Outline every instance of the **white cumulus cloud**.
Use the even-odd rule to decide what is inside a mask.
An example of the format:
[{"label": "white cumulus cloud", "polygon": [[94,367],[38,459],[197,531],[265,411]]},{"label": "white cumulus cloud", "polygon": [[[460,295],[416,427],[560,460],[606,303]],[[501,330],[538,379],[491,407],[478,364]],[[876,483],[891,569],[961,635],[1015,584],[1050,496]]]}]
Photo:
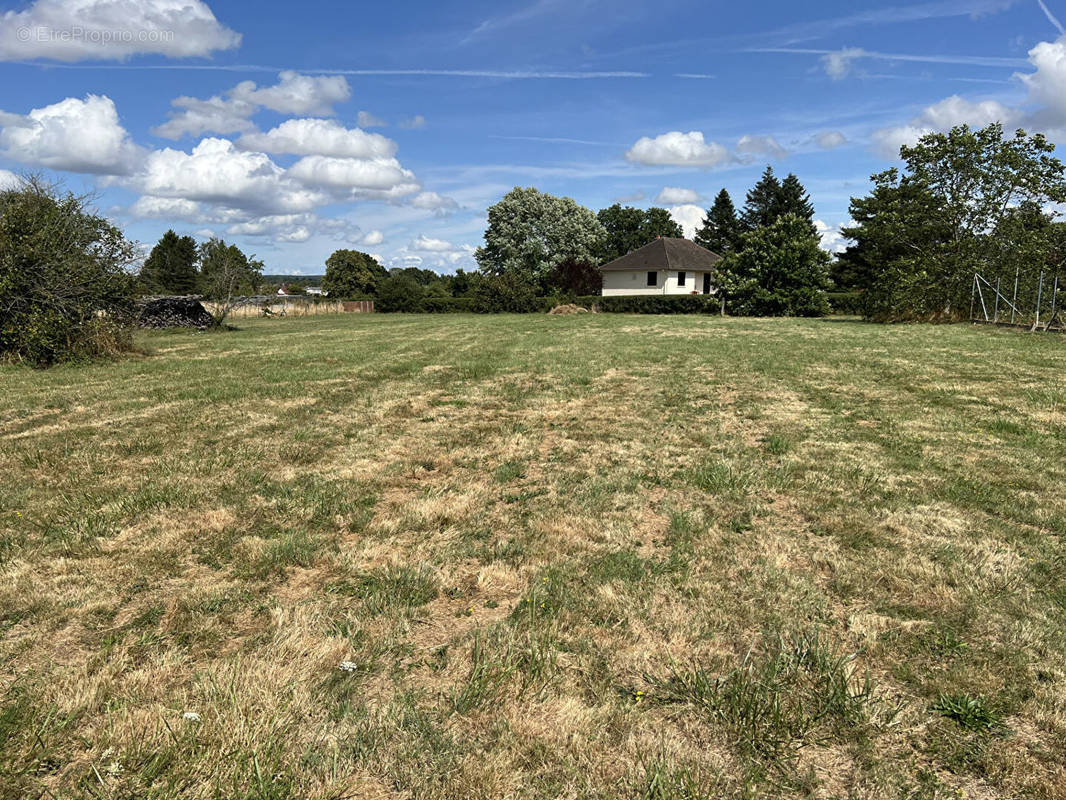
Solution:
[{"label": "white cumulus cloud", "polygon": [[261,214],[279,214],[305,212],[328,202],[328,196],[293,180],[265,154],[238,150],[230,140],[208,138],[203,140],[189,153],[168,148],[153,152],[147,157],[143,168],[131,181],[131,185],[150,196],[208,203],[224,207],[256,211]]},{"label": "white cumulus cloud", "polygon": [[685,133],[678,131],[672,131],[653,138],[649,137],[641,137],[625,154],[627,160],[635,163],[648,165],[694,166],[711,167],[732,161],[732,156],[726,148],[715,142],[706,142],[702,132],[696,131]]},{"label": "white cumulus cloud", "polygon": [[142,154],[121,124],[113,101],[106,96],[88,95],[84,100],[69,98],[48,106],[31,110],[26,116],[0,112],[0,146],[6,156],[23,163],[74,172],[107,175],[124,175],[133,171]]},{"label": "white cumulus cloud", "polygon": [[696,203],[700,198],[699,193],[691,189],[679,187],[663,187],[656,198],[656,202],[674,205],[690,203]]},{"label": "white cumulus cloud", "polygon": [[177,110],[170,112],[168,121],[152,130],[155,135],[176,140],[184,135],[198,136],[208,133],[243,133],[256,130],[250,118],[264,108],[288,115],[332,116],[333,104],[346,101],[351,95],[350,86],[343,76],[308,76],[292,71],[281,71],[277,85],[260,88],[254,81],[244,81],[223,93],[206,99],[183,96],[174,99],[171,104]]},{"label": "white cumulus cloud", "polygon": [[1062,125],[1066,120],[1066,35],[1053,42],[1041,42],[1029,51],[1029,60],[1037,70],[1033,73],[1016,75],[1027,87],[1031,101],[1045,105],[1053,113],[1057,124]]},{"label": "white cumulus cloud", "polygon": [[371,230],[364,235],[361,240],[362,245],[375,246],[382,244],[384,241],[384,234],[379,230]]},{"label": "white cumulus cloud", "polygon": [[286,174],[311,187],[335,191],[340,190],[348,192],[351,199],[358,197],[393,200],[418,191],[420,186],[413,173],[402,167],[395,158],[359,159],[337,158],[322,156],[306,156],[290,167]]},{"label": "white cumulus cloud", "polygon": [[318,155],[342,158],[372,158],[393,156],[397,149],[395,142],[378,134],[368,133],[358,128],[348,129],[334,120],[307,118],[287,120],[268,132],[254,132],[242,136],[238,143],[242,148],[272,153],[281,153],[299,155]]},{"label": "white cumulus cloud", "polygon": [[173,107],[180,110],[170,112],[168,121],[152,130],[155,135],[171,139],[177,139],[187,134],[197,136],[207,133],[237,133],[254,130],[255,126],[250,119],[258,110],[255,105],[247,102],[219,96],[203,99],[185,96],[180,96],[171,102]]},{"label": "white cumulus cloud", "polygon": [[959,96],[954,95],[924,109],[922,113],[906,124],[877,130],[871,135],[875,148],[883,155],[890,158],[898,157],[900,146],[915,144],[922,136],[934,132],[948,130],[954,126],[964,124],[979,128],[995,122],[1001,122],[1005,125],[1010,125],[1020,120],[1021,113],[996,101],[973,102]]},{"label": "white cumulus cloud", "polygon": [[813,223],[818,233],[820,240],[820,246],[827,251],[835,253],[843,251],[847,245],[847,241],[841,233],[839,228],[851,226],[855,223],[850,220],[842,226],[832,226],[819,219],[815,219]]},{"label": "white cumulus cloud", "polygon": [[444,216],[458,209],[460,205],[452,198],[441,195],[432,191],[423,191],[410,200],[410,205],[419,209],[432,211],[439,216]]},{"label": "white cumulus cloud", "polygon": [[427,266],[436,268],[453,267],[462,263],[472,263],[475,248],[467,244],[454,244],[446,240],[420,234],[405,247],[400,249],[393,261],[398,266]]},{"label": "white cumulus cloud", "polygon": [[672,218],[682,229],[684,236],[691,239],[697,230],[702,226],[706,211],[700,206],[692,204],[681,204],[668,209]]},{"label": "white cumulus cloud", "polygon": [[7,170],[0,169],[0,191],[17,188],[20,183],[18,176]]},{"label": "white cumulus cloud", "polygon": [[0,61],[47,59],[69,62],[92,60],[123,60],[138,54],[156,54],[174,58],[205,57],[216,51],[235,48],[240,44],[241,36],[217,21],[210,8],[200,0],[37,0],[21,11],[6,11],[0,15]]},{"label": "white cumulus cloud", "polygon": [[233,97],[283,114],[294,115],[328,116],[333,114],[333,105],[347,101],[351,95],[351,88],[344,76],[310,76],[289,70],[280,72],[278,84],[260,88],[252,81],[241,82],[231,92]]}]

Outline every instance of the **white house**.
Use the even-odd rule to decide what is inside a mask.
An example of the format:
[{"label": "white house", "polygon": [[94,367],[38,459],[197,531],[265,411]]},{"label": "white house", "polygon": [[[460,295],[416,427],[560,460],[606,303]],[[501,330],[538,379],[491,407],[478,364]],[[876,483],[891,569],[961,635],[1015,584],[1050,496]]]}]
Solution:
[{"label": "white house", "polygon": [[602,296],[662,294],[673,295],[696,294],[712,294],[716,293],[715,266],[722,257],[688,240],[681,238],[658,238],[648,244],[600,267],[602,275]]}]

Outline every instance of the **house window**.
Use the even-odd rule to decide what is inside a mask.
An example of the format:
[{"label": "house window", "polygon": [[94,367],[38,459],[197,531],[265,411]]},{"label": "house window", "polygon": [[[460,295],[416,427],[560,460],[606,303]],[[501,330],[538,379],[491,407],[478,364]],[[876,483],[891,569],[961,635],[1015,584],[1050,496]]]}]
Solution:
[{"label": "house window", "polygon": [[657,286],[657,271],[647,271],[647,286]]},{"label": "house window", "polygon": [[686,284],[686,272],[680,271],[678,273],[678,286],[683,288]]}]

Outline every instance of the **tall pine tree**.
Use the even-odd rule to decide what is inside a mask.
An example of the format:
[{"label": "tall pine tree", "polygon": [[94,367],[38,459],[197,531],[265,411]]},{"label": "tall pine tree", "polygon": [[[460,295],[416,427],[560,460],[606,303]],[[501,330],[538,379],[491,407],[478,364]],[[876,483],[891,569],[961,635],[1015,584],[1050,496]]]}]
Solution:
[{"label": "tall pine tree", "polygon": [[813,232],[817,232],[814,222],[814,207],[806,190],[795,174],[791,173],[782,181],[780,187],[778,215],[793,214],[807,222]]},{"label": "tall pine tree", "polygon": [[168,230],[153,248],[140,271],[140,279],[145,291],[152,293],[184,295],[193,293],[197,289],[198,277],[196,264],[198,253],[196,242],[189,236],[180,237],[172,230]]},{"label": "tall pine tree", "polygon": [[743,229],[747,231],[755,230],[772,224],[780,215],[780,209],[782,187],[775,175],[771,166],[767,166],[761,178],[747,194],[745,205],[740,217]]},{"label": "tall pine tree", "polygon": [[736,249],[742,229],[732,200],[727,190],[723,188],[715,198],[714,203],[705,216],[702,226],[696,233],[694,242],[723,257]]}]

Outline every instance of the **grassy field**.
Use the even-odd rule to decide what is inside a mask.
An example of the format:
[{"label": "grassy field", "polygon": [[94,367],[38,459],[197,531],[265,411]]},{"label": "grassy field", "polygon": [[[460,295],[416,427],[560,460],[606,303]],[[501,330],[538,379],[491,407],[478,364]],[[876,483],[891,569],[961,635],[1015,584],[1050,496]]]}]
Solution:
[{"label": "grassy field", "polygon": [[148,334],[149,355],[117,363],[38,370],[0,368],[0,798],[695,798],[801,796],[844,798],[1066,797],[1066,343],[1064,339],[958,326],[874,326],[846,320],[741,320],[691,317],[347,316],[241,322],[237,332]]}]

